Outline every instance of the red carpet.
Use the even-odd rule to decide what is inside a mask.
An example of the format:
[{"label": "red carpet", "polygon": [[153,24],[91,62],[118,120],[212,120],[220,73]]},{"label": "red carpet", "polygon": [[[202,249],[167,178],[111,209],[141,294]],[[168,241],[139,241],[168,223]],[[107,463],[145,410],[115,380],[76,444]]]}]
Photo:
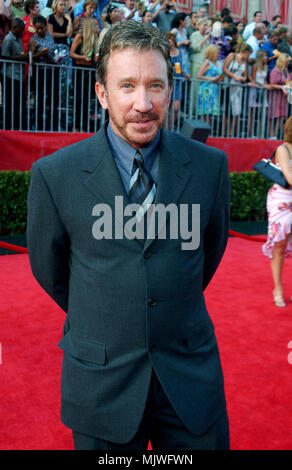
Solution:
[{"label": "red carpet", "polygon": [[[273,307],[271,300],[272,285],[268,260],[261,255],[261,243],[231,237],[223,261],[206,293],[207,304],[216,328],[223,366],[230,424],[231,448],[235,450],[261,450],[292,449],[292,431],[291,427],[292,407],[291,395],[292,381],[292,365],[288,361],[288,344],[292,339],[292,302],[283,309]],[[1,396],[0,405],[0,450],[69,450],[73,448],[71,433],[60,421],[60,381],[62,353],[56,346],[62,335],[64,314],[39,287],[31,275],[27,254],[0,256],[0,326],[1,359],[0,370]],[[287,260],[284,273],[284,285],[287,301],[292,292],[289,281],[292,277],[292,260]]]}]

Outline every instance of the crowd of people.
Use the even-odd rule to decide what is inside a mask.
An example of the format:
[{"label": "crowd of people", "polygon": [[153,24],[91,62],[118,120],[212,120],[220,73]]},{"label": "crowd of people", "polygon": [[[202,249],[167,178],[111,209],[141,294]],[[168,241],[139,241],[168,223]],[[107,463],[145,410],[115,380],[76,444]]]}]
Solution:
[{"label": "crowd of people", "polygon": [[[288,112],[288,100],[292,82],[292,32],[285,27],[280,16],[276,15],[270,23],[263,18],[262,11],[255,12],[252,23],[236,22],[228,8],[224,8],[218,16],[209,17],[205,6],[189,14],[177,11],[175,3],[170,0],[140,1],[126,0],[125,4],[102,0],[25,0],[0,0],[0,57],[5,63],[1,62],[2,101],[5,105],[5,128],[24,128],[26,112],[19,113],[19,102],[23,111],[32,101],[35,108],[35,125],[37,130],[45,130],[47,125],[45,116],[48,103],[55,104],[65,99],[63,89],[68,81],[74,90],[75,116],[73,131],[88,130],[88,115],[90,111],[90,102],[94,95],[94,82],[91,69],[95,67],[101,42],[108,29],[118,22],[132,20],[150,23],[166,34],[170,45],[175,81],[172,97],[173,111],[172,116],[175,121],[183,100],[190,100],[194,116],[203,118],[210,123],[211,119],[221,116],[225,131],[228,117],[228,135],[233,136],[238,126],[238,120],[244,108],[248,108],[249,135],[253,136],[256,131],[255,123],[263,111],[267,117],[269,138],[277,138]],[[58,106],[54,105],[50,112],[49,120],[53,130],[58,129]],[[74,73],[62,72],[62,67],[48,68],[46,64],[57,64],[61,66],[74,67]],[[191,84],[188,96],[182,86],[183,82]],[[33,67],[36,62],[44,67]],[[31,96],[26,96],[29,87]],[[28,63],[22,66],[20,61]]]}]

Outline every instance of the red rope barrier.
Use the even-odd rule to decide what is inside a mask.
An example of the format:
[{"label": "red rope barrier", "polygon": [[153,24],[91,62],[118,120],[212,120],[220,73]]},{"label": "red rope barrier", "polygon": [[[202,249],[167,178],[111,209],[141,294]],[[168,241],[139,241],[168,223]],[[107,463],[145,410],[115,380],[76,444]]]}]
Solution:
[{"label": "red rope barrier", "polygon": [[22,253],[28,253],[28,252],[27,248],[10,244],[9,244],[5,242],[0,241],[0,247],[1,247],[8,250],[13,251],[19,252]]},{"label": "red rope barrier", "polygon": [[229,235],[245,239],[252,241],[263,242],[265,243],[267,238],[266,236],[251,236],[239,233],[240,232],[234,232],[236,231],[229,230]]},{"label": "red rope barrier", "polygon": [[[232,230],[229,230],[229,235],[236,237],[241,238],[252,241],[261,242],[266,242],[266,237],[264,236],[251,236],[239,233]],[[27,248],[10,244],[0,241],[0,247],[1,247],[8,250],[23,253],[28,253],[28,252]]]}]

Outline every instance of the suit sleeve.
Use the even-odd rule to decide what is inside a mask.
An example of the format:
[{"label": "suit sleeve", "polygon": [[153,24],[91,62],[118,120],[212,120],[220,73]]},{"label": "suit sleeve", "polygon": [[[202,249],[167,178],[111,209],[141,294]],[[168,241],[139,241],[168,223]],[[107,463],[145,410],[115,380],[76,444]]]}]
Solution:
[{"label": "suit sleeve", "polygon": [[41,172],[37,164],[33,164],[31,172],[31,179],[27,202],[28,213],[27,224],[27,245],[32,272],[34,276],[40,285],[65,312],[67,312],[68,306],[69,266],[70,242],[69,237],[61,220],[49,189]]},{"label": "suit sleeve", "polygon": [[228,241],[230,214],[230,181],[228,171],[227,158],[225,152],[222,161],[221,170],[218,183],[216,196],[213,207],[210,219],[204,235],[204,247],[205,257],[203,271],[203,289],[205,289],[211,280],[223,256]]}]

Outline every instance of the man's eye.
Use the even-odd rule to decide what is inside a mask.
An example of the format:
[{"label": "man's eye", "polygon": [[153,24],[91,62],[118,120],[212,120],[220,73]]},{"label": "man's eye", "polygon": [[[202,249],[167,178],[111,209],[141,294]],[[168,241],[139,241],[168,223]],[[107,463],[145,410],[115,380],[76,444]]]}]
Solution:
[{"label": "man's eye", "polygon": [[152,88],[157,89],[161,89],[162,88],[162,84],[160,83],[153,83],[151,86]]}]

